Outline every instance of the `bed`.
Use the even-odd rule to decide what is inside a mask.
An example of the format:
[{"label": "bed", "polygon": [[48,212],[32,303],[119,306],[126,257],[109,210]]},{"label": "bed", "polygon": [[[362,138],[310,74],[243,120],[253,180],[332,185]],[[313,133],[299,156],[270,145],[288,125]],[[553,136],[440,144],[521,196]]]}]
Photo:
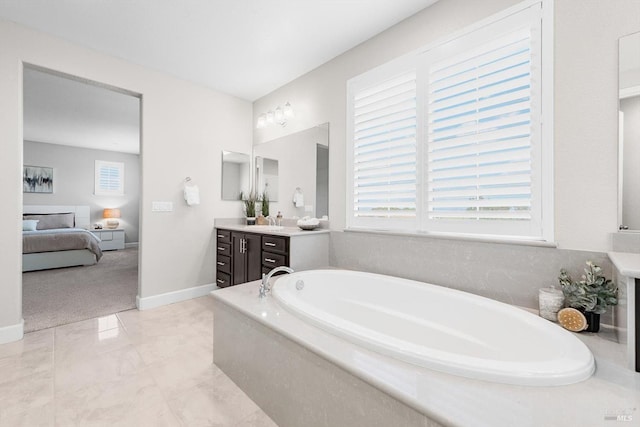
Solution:
[{"label": "bed", "polygon": [[100,240],[92,233],[88,231],[90,223],[89,206],[39,206],[25,205],[23,211],[23,272],[75,266],[84,266],[96,264],[100,260],[102,253],[99,246]]}]

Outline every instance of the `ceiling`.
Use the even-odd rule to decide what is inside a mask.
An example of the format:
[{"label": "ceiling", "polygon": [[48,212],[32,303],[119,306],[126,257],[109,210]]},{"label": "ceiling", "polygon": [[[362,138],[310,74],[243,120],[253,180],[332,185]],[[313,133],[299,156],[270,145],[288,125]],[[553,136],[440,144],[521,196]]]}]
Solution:
[{"label": "ceiling", "polygon": [[428,6],[437,0],[145,0],[112,0],[108,1],[84,0],[0,0],[0,17],[120,58],[251,101],[255,100],[337,56]]},{"label": "ceiling", "polygon": [[29,68],[24,69],[24,117],[23,122],[24,140],[104,150],[139,154],[140,140],[140,109],[139,98],[102,87],[76,80],[59,76]]},{"label": "ceiling", "polygon": [[[97,1],[93,0],[0,0],[0,17],[102,52],[251,101],[259,98],[370,38],[438,0],[134,0]],[[139,102],[136,98],[93,85],[27,68],[24,77],[24,140],[133,153],[139,153]]]}]

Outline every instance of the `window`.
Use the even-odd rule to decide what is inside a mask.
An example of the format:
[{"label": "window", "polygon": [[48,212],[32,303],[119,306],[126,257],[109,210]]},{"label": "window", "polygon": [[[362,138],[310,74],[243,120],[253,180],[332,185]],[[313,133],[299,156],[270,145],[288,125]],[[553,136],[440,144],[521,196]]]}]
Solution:
[{"label": "window", "polygon": [[95,195],[113,196],[114,195],[124,195],[124,163],[95,160]]},{"label": "window", "polygon": [[388,64],[382,69],[367,73],[349,81],[349,110],[348,143],[352,170],[348,218],[348,227],[512,236],[528,238],[546,238],[543,216],[548,221],[552,215],[548,203],[543,203],[544,191],[550,191],[550,181],[542,173],[545,163],[550,147],[542,147],[542,119],[541,3],[537,4],[419,53]]}]

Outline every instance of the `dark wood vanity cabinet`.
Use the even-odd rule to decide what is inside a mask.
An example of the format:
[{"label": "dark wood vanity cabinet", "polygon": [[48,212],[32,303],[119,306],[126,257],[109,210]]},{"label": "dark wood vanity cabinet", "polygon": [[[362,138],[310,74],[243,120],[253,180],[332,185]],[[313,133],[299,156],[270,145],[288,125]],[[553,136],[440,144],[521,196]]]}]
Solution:
[{"label": "dark wood vanity cabinet", "polygon": [[232,266],[231,262],[232,256],[231,231],[216,229],[216,285],[220,287],[226,287],[231,285]]},{"label": "dark wood vanity cabinet", "polygon": [[266,274],[275,267],[284,266],[289,266],[289,243],[290,239],[288,237],[280,236],[264,235],[262,238],[262,273]]},{"label": "dark wood vanity cabinet", "polygon": [[289,237],[257,234],[223,229],[216,229],[217,252],[216,257],[216,284],[220,287],[226,287],[260,279],[263,273],[267,273],[272,269],[279,266],[289,266]]},{"label": "dark wood vanity cabinet", "polygon": [[261,277],[261,244],[262,238],[260,234],[255,234],[235,232],[231,232],[232,246],[232,255],[231,259],[232,271],[232,284],[234,285],[260,279]]}]

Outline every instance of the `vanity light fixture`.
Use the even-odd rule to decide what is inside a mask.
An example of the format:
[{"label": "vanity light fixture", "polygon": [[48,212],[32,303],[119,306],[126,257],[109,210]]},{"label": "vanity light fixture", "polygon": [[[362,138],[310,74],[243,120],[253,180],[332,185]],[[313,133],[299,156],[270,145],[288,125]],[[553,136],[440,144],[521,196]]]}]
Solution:
[{"label": "vanity light fixture", "polygon": [[287,120],[294,117],[293,109],[290,103],[286,101],[284,107],[278,106],[273,110],[269,110],[268,112],[260,114],[258,117],[256,127],[259,129],[261,129],[274,124],[278,124],[283,127],[287,125]]}]

